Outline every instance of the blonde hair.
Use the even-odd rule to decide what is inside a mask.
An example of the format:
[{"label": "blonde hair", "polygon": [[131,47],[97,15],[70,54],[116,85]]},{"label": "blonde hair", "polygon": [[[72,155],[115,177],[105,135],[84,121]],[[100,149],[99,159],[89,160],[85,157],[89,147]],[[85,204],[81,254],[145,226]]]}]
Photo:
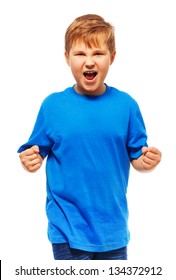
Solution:
[{"label": "blonde hair", "polygon": [[114,28],[110,23],[105,21],[101,16],[94,14],[87,14],[76,18],[69,26],[66,31],[65,36],[65,50],[68,55],[69,53],[71,48],[73,44],[74,44],[78,41],[82,41],[89,47],[100,47],[102,43],[106,43],[111,54],[115,51],[115,41]]}]

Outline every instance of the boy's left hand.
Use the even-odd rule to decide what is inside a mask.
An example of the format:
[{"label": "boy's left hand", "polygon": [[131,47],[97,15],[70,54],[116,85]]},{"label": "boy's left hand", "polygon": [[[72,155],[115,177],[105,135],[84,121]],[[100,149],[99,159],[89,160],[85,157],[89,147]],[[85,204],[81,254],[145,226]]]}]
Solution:
[{"label": "boy's left hand", "polygon": [[149,171],[155,168],[161,160],[162,153],[161,155],[161,153],[157,148],[153,147],[143,147],[142,150],[142,154],[143,154],[141,158],[141,163],[143,168],[147,171],[147,170]]}]

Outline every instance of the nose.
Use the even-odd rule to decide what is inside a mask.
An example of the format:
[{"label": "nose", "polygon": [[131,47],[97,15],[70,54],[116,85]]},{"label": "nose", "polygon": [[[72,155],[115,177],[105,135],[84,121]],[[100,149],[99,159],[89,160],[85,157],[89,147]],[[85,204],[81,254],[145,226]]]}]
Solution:
[{"label": "nose", "polygon": [[94,67],[95,62],[94,61],[93,57],[91,56],[86,56],[86,58],[85,63],[86,67],[90,68]]}]

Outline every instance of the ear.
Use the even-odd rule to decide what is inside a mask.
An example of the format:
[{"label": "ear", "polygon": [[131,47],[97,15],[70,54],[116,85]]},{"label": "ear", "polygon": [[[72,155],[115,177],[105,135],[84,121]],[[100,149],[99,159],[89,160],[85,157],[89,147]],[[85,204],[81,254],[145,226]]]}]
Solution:
[{"label": "ear", "polygon": [[70,67],[69,59],[69,55],[65,50],[64,56],[65,55],[66,62]]},{"label": "ear", "polygon": [[111,65],[112,64],[115,58],[116,54],[116,50],[115,49],[111,55],[110,64]]}]

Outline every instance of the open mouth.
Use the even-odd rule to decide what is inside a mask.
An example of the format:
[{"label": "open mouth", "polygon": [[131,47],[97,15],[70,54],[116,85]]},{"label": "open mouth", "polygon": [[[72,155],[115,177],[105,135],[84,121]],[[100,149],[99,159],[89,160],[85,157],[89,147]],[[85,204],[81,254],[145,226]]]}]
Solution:
[{"label": "open mouth", "polygon": [[92,80],[96,77],[97,73],[98,72],[92,71],[87,71],[83,73],[84,77],[88,80]]}]

